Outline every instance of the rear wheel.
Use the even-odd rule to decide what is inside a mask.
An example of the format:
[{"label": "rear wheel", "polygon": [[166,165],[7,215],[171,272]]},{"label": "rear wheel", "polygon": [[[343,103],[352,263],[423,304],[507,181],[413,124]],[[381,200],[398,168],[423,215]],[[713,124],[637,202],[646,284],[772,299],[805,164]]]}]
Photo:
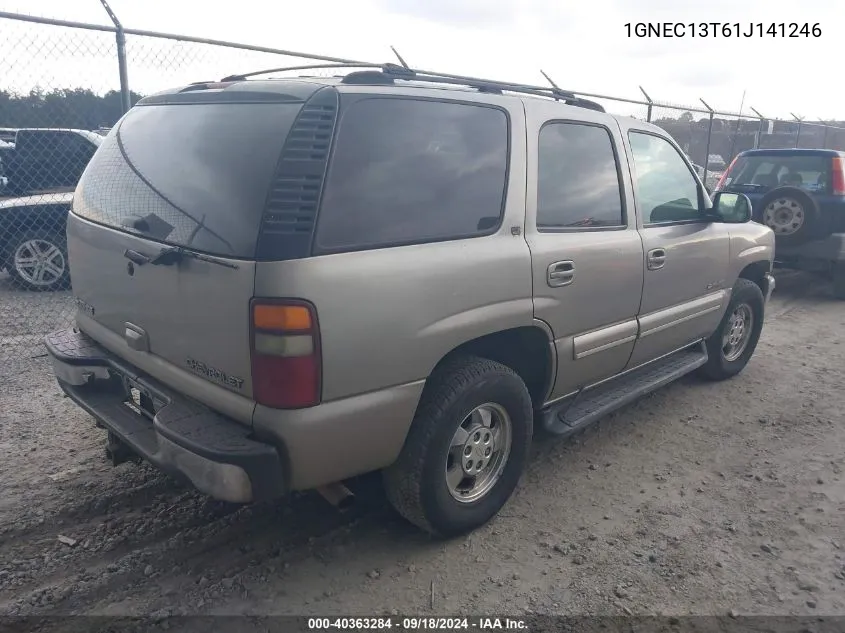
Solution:
[{"label": "rear wheel", "polygon": [[484,524],[496,514],[511,496],[526,464],[531,441],[533,418],[531,399],[524,382],[508,367],[487,359],[464,357],[448,361],[430,377],[402,451],[397,461],[383,473],[388,498],[400,514],[422,529],[440,536],[451,536],[467,532]]},{"label": "rear wheel", "polygon": [[746,365],[755,351],[762,330],[764,315],[764,298],[761,289],[752,281],[740,277],[733,287],[731,300],[719,327],[706,342],[708,361],[699,371],[702,376],[710,380],[723,380],[737,375]]},{"label": "rear wheel", "polygon": [[64,289],[70,285],[70,278],[65,237],[44,229],[29,229],[14,234],[7,245],[6,259],[8,270],[14,283],[19,286],[30,290],[45,291]]}]

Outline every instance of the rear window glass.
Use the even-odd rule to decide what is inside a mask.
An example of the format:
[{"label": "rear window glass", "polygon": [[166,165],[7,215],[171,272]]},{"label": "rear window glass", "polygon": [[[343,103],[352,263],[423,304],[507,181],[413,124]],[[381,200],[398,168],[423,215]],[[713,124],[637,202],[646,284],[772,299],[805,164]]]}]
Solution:
[{"label": "rear window glass", "polygon": [[368,98],[351,104],[342,116],[318,220],[317,250],[323,252],[470,237],[493,232],[500,222],[506,185],[508,150],[508,123],[504,111],[491,107],[410,99]]},{"label": "rear window glass", "polygon": [[139,106],[130,111],[120,123],[117,130],[104,139],[81,181],[79,191],[81,198],[74,203],[74,212],[90,220],[126,230],[132,224],[143,226],[142,234],[153,239],[217,255],[248,258],[254,257],[260,222],[271,182],[285,138],[300,108],[300,104],[212,104]]},{"label": "rear window glass", "polygon": [[750,186],[756,188],[772,188],[782,186],[796,186],[809,191],[822,191],[827,189],[830,157],[818,155],[750,155],[738,157],[726,178],[725,186]]}]

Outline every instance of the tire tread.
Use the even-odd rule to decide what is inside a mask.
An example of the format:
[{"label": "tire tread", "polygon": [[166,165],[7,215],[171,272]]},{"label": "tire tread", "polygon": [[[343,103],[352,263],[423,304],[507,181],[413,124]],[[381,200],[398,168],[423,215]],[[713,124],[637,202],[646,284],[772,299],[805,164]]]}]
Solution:
[{"label": "tire tread", "polygon": [[706,344],[708,355],[707,363],[698,370],[699,375],[708,380],[713,381],[723,380],[731,377],[743,369],[745,365],[753,354],[759,339],[759,331],[756,335],[752,333],[753,340],[749,341],[748,347],[741,357],[735,363],[747,355],[744,362],[736,372],[726,370],[722,363],[721,350],[721,334],[724,326],[738,296],[750,292],[757,295],[760,310],[754,314],[755,321],[754,328],[761,330],[765,314],[765,308],[762,291],[756,283],[748,279],[738,278],[733,287],[729,304],[717,330],[707,339]]},{"label": "tire tread", "polygon": [[[492,374],[503,374],[520,378],[512,369],[495,361],[473,356],[460,356],[448,360],[429,377],[400,456],[395,463],[383,471],[383,480],[388,500],[403,517],[421,529],[436,535],[441,534],[425,515],[422,493],[424,467],[428,449],[438,428],[437,421],[444,417],[448,409],[460,396],[471,385]],[[528,414],[529,436],[531,431],[531,414],[529,410]]]}]

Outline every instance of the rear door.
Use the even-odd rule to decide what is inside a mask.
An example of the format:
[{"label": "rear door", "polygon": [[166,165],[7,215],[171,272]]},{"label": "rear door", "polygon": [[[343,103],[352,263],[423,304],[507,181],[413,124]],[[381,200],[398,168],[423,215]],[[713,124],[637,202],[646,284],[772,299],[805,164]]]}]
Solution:
[{"label": "rear door", "polygon": [[730,238],[727,225],[711,221],[704,216],[705,200],[702,188],[677,146],[664,136],[650,129],[640,129],[623,120],[620,124],[631,159],[640,232],[645,253],[642,301],[639,312],[639,336],[629,364],[633,367],[672,352],[709,335],[716,329],[730,293],[727,281],[730,251]]},{"label": "rear door", "polygon": [[[68,247],[74,291],[80,306],[78,321],[83,330],[137,366],[199,398],[207,381],[246,397],[251,397],[249,307],[254,288],[255,256],[260,225],[284,141],[300,109],[301,101],[286,99],[229,96],[225,102],[212,91],[204,101],[198,94],[194,101],[158,102],[134,107],[108,135],[86,169],[76,191],[68,229]],[[184,257],[156,262],[156,255],[174,247],[182,247],[205,258]],[[192,381],[185,377],[185,372],[196,375]]]},{"label": "rear door", "polygon": [[643,280],[643,251],[635,220],[633,204],[621,136],[614,120],[605,114],[579,108],[568,108],[552,102],[527,102],[529,186],[527,200],[526,237],[532,256],[535,317],[546,322],[553,331],[558,362],[557,376],[551,399],[556,399],[622,371],[629,360],[637,334],[637,314],[640,304]]}]

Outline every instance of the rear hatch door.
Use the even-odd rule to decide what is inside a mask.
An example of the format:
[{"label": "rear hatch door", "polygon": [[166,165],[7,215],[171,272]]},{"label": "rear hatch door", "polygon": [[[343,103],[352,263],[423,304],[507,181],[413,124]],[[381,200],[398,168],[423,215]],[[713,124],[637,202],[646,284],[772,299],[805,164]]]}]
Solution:
[{"label": "rear hatch door", "polygon": [[83,330],[126,359],[162,379],[172,378],[174,366],[251,399],[249,303],[254,291],[255,255],[261,219],[284,141],[302,105],[302,95],[241,90],[238,95],[216,88],[147,99],[130,111],[109,134],[87,168],[76,191],[68,229],[68,245],[74,294],[80,307],[78,321]]}]

